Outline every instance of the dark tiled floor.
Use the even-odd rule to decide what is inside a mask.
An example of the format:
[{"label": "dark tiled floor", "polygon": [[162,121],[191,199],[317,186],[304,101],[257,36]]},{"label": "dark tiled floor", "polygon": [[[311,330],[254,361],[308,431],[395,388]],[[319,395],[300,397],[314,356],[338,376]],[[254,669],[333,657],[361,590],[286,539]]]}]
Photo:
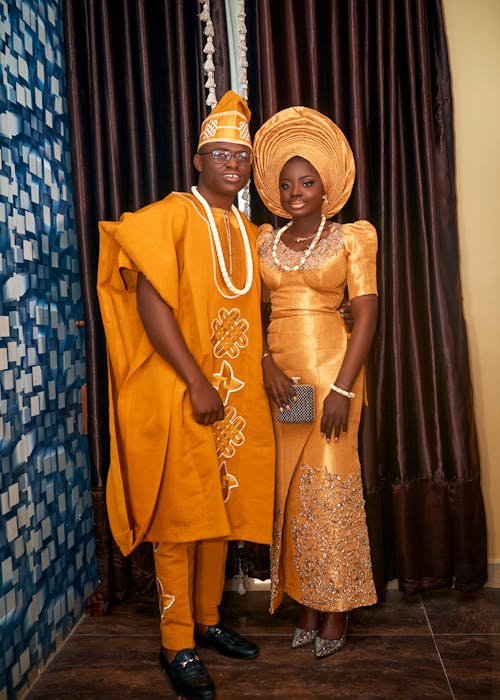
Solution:
[{"label": "dark tiled floor", "polygon": [[[318,661],[307,649],[290,650],[289,642],[297,617],[297,605],[288,599],[273,617],[267,614],[268,592],[254,591],[242,596],[232,592],[225,592],[222,611],[224,620],[259,644],[262,652],[256,660],[244,662],[228,659],[209,649],[200,652],[217,686],[217,700],[269,699],[278,698],[289,700],[364,700],[395,698],[410,700],[454,700],[500,699],[500,589],[485,589],[471,594],[442,591],[411,597],[394,590],[388,591],[386,603],[351,613],[348,644],[340,653]],[[104,617],[85,618],[26,695],[26,700],[168,700],[176,697],[158,663],[159,637],[156,605],[120,604]]]}]

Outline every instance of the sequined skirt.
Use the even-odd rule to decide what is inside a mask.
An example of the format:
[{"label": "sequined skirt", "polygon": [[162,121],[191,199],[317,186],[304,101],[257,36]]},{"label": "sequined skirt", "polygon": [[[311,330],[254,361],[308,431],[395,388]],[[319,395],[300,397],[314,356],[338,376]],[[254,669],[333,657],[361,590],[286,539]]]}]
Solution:
[{"label": "sequined skirt", "polygon": [[[377,599],[374,587],[360,472],[353,473],[346,478],[328,472],[324,469],[302,464],[297,467],[289,489],[283,529],[283,541],[280,566],[282,581],[276,580],[276,594],[280,588],[300,603],[321,611],[345,611],[375,603]],[[278,553],[273,546],[273,555]]]}]

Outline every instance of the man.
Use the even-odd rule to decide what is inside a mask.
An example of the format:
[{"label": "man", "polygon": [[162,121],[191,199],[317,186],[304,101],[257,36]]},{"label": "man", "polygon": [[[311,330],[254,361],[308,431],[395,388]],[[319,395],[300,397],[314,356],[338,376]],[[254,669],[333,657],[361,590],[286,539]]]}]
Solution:
[{"label": "man", "polygon": [[100,222],[101,242],[97,290],[108,344],[111,448],[111,462],[107,485],[107,503],[112,533],[125,556],[142,541],[153,542],[160,608],[162,647],[159,658],[177,693],[194,698],[214,698],[215,686],[196,652],[195,645],[212,645],[224,654],[243,659],[255,658],[259,648],[220,623],[218,607],[223,593],[227,540],[232,539],[271,543],[274,473],[274,443],[271,419],[261,373],[262,340],[260,314],[260,283],[255,248],[256,228],[233,205],[234,198],[249,180],[252,155],[248,106],[238,95],[228,91],[203,123],[194,164],[199,174],[199,185],[189,193],[175,193],[134,213],[125,213],[118,222]]}]

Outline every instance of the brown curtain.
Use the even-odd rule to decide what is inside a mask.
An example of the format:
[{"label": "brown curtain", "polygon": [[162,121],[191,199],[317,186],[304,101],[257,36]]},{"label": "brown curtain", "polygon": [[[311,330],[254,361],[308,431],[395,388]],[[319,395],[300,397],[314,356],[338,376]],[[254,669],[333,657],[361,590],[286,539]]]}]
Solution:
[{"label": "brown curtain", "polygon": [[[455,584],[461,591],[481,586],[486,577],[486,540],[465,326],[462,311],[455,201],[452,107],[444,25],[439,0],[302,0],[253,0],[246,3],[249,57],[249,101],[253,114],[253,131],[277,109],[301,103],[328,113],[347,133],[357,160],[357,185],[339,220],[370,219],[378,228],[380,240],[379,268],[380,318],[378,332],[368,367],[370,405],[363,418],[361,446],[375,575],[381,597],[386,579],[397,575],[402,590],[415,591]],[[150,597],[154,593],[150,552],[142,547],[125,562],[112,544],[106,519],[104,490],[108,461],[107,391],[105,347],[95,291],[98,247],[97,220],[112,218],[163,196],[173,189],[187,189],[193,181],[192,157],[200,124],[206,113],[198,2],[170,0],[63,0],[75,205],[86,321],[90,443],[93,463],[93,491],[99,564],[105,601],[131,592]],[[230,86],[223,0],[210,3],[215,29],[218,97]],[[242,546],[250,574],[266,575],[263,552]],[[270,218],[253,192],[253,218],[257,223]],[[242,557],[233,555],[228,563],[237,571]]]},{"label": "brown curtain", "polygon": [[[259,0],[247,3],[249,50],[249,102],[252,108],[254,129],[277,110],[297,103],[319,109],[339,124],[351,141],[357,164],[357,182],[353,195],[338,220],[369,219],[378,227],[380,314],[378,332],[368,367],[370,404],[362,425],[361,447],[375,576],[381,596],[385,579],[397,575],[401,590],[413,592],[453,585],[460,590],[478,589],[486,580],[486,536],[466,332],[462,310],[456,208],[452,103],[444,21],[439,0],[304,0],[298,3],[281,0]],[[254,192],[253,220],[270,220]]]},{"label": "brown curtain", "polygon": [[[172,190],[186,190],[194,181],[192,155],[196,149],[200,124],[206,115],[203,63],[203,38],[199,15],[201,3],[175,0],[63,0],[68,102],[71,129],[73,182],[82,284],[86,321],[86,353],[88,388],[88,428],[92,462],[93,499],[98,560],[102,589],[97,595],[106,602],[129,594],[150,598],[155,596],[151,550],[146,544],[124,560],[110,537],[106,513],[104,492],[109,459],[106,352],[96,293],[98,246],[97,221],[104,219],[117,219],[123,211],[132,210],[165,196]],[[229,70],[223,0],[210,4],[215,31],[217,97],[229,87]]]}]

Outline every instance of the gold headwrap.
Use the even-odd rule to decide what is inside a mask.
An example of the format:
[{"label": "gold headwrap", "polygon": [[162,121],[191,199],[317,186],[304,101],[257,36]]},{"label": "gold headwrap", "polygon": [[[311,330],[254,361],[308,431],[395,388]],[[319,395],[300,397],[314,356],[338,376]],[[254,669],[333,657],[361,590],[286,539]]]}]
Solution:
[{"label": "gold headwrap", "polygon": [[246,103],[241,96],[230,90],[226,92],[203,122],[198,145],[198,150],[205,144],[215,142],[225,142],[244,145],[251,149],[252,145],[249,128],[249,124],[251,113]]},{"label": "gold headwrap", "polygon": [[254,182],[260,197],[267,208],[278,216],[290,219],[291,215],[284,210],[280,203],[279,177],[282,169],[288,160],[295,156],[300,156],[310,162],[320,175],[327,198],[322,211],[328,218],[340,210],[350,196],[354,182],[355,174],[354,158],[346,137],[337,125],[327,117],[314,109],[301,106],[294,106],[278,112],[265,122],[256,133],[254,140],[254,163],[253,170]]}]

